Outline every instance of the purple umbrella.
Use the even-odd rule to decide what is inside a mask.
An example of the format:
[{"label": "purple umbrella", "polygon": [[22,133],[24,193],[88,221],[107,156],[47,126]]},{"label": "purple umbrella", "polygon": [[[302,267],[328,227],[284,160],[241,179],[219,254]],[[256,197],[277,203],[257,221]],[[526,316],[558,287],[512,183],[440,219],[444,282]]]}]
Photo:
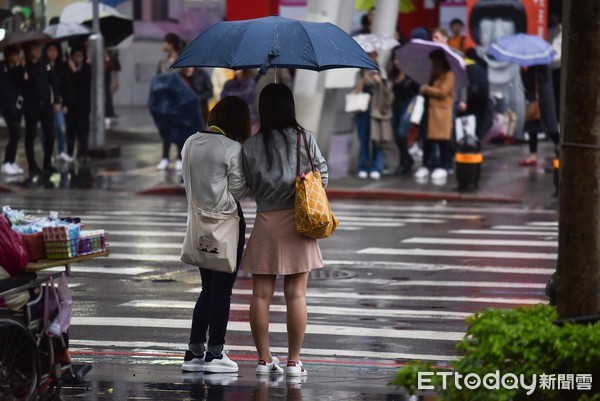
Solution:
[{"label": "purple umbrella", "polygon": [[429,57],[431,52],[440,49],[444,51],[447,60],[455,76],[455,88],[467,87],[469,83],[464,60],[451,49],[447,46],[439,43],[417,39],[413,39],[408,43],[397,50],[395,55],[403,72],[421,84],[426,84],[430,81],[431,75],[431,64]]}]

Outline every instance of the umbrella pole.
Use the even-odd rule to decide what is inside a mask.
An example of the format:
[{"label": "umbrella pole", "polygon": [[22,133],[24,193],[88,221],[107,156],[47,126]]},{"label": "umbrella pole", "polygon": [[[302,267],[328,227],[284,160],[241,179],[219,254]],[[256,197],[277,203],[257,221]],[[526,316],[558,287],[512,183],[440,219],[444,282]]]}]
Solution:
[{"label": "umbrella pole", "polygon": [[275,65],[273,69],[274,79],[274,83],[277,83],[277,78],[276,71],[277,67]]}]

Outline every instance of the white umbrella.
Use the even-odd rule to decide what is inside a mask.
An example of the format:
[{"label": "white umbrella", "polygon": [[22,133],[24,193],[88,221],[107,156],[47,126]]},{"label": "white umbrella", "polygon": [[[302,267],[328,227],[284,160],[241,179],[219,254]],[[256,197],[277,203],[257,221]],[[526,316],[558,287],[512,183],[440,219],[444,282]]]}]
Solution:
[{"label": "white umbrella", "polygon": [[386,50],[390,50],[400,45],[400,43],[394,38],[388,35],[364,34],[360,34],[352,37],[362,47],[365,52],[370,53],[375,51]]},{"label": "white umbrella", "polygon": [[424,84],[428,83],[431,77],[431,64],[429,59],[429,55],[432,51],[439,50],[443,50],[449,65],[455,76],[455,88],[467,87],[469,83],[464,60],[446,45],[435,42],[417,39],[413,39],[408,43],[404,45],[396,51],[396,57],[403,72],[419,83]]},{"label": "white umbrella", "polygon": [[44,33],[48,35],[57,40],[74,38],[87,36],[91,34],[90,29],[82,25],[77,23],[65,22],[59,22],[59,23],[51,25],[44,29]]},{"label": "white umbrella", "polygon": [[[114,47],[133,34],[133,21],[128,16],[121,14],[116,8],[100,3],[99,8],[100,30],[104,38],[106,47]],[[76,2],[65,7],[60,17],[60,22],[67,23],[83,24],[91,28],[93,16],[93,2]]]}]

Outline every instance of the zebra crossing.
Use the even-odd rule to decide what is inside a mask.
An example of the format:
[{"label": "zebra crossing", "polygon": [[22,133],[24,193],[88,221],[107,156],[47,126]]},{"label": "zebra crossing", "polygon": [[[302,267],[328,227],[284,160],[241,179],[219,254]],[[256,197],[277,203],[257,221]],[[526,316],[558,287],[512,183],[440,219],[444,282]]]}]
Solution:
[{"label": "zebra crossing", "polygon": [[[458,357],[453,345],[464,336],[466,317],[486,307],[512,308],[546,301],[543,292],[548,277],[554,270],[557,253],[557,226],[555,212],[503,207],[465,207],[461,206],[342,202],[333,202],[333,208],[341,222],[340,231],[320,243],[326,267],[313,273],[307,296],[309,318],[303,353],[305,363],[343,364],[358,363],[368,366],[393,367],[408,360],[428,360],[444,364]],[[80,216],[90,229],[105,228],[112,256],[71,266],[75,308],[71,331],[73,356],[82,360],[133,359],[152,364],[179,364],[189,336],[190,320],[200,284],[196,269],[179,262],[179,253],[186,226],[186,205],[184,199],[136,199],[135,205],[127,198],[87,200],[75,198],[57,201],[28,200],[27,210],[58,210],[61,216]],[[227,346],[238,361],[253,361],[255,357],[248,319],[248,311],[252,291],[251,278],[241,271],[234,289]],[[271,343],[276,354],[286,356],[285,302],[279,285],[272,305]],[[253,202],[242,202],[250,234],[256,214]]]}]

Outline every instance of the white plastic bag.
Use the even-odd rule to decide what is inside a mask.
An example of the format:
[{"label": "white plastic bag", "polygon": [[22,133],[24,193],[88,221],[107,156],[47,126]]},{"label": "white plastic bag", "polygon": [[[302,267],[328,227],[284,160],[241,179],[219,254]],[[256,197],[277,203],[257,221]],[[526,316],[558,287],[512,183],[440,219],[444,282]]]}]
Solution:
[{"label": "white plastic bag", "polygon": [[345,98],[345,112],[350,113],[363,112],[367,110],[369,106],[370,98],[371,97],[369,93],[356,93],[352,92],[347,94]]},{"label": "white plastic bag", "polygon": [[468,115],[464,116],[458,117],[455,120],[456,142],[460,141],[464,136],[470,135],[474,137],[477,137],[476,130],[476,119],[474,115]]},{"label": "white plastic bag", "polygon": [[425,105],[425,99],[423,96],[419,95],[413,99],[412,111],[410,115],[410,122],[419,126],[423,117]]},{"label": "white plastic bag", "polygon": [[58,286],[55,287],[53,278],[52,277],[44,289],[44,329],[47,335],[51,337],[56,337],[63,333],[67,332],[70,325],[72,313],[72,298],[65,274],[63,272],[58,281]]}]

